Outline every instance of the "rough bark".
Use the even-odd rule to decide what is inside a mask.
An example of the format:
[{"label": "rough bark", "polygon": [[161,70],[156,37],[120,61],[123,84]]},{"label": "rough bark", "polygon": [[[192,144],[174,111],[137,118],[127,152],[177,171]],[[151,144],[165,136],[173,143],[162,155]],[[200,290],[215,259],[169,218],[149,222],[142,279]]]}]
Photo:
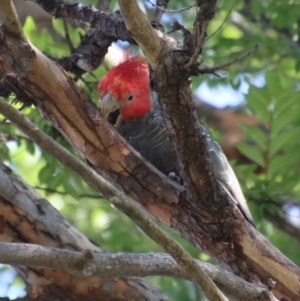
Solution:
[{"label": "rough bark", "polygon": [[109,46],[118,40],[128,41],[133,44],[136,44],[127,31],[123,18],[117,13],[112,13],[99,11],[90,6],[86,6],[81,4],[68,3],[60,0],[51,1],[47,0],[34,0],[38,4],[50,14],[58,18],[67,18],[76,22],[88,22],[92,25],[88,30],[86,35],[82,37],[81,42],[77,48],[73,50],[70,56],[58,59],[59,64],[66,70],[74,73],[79,76],[86,72],[93,71],[101,64]]},{"label": "rough bark", "polygon": [[[101,249],[90,241],[71,224],[53,207],[35,191],[18,177],[12,173],[12,171],[0,162],[0,219],[1,223],[0,232],[0,242],[15,242],[30,243],[60,248],[70,250],[82,251],[89,250],[101,252]],[[29,295],[24,299],[28,300],[32,300],[38,297],[41,300],[53,299],[66,300],[109,300],[151,300],[155,301],[168,300],[168,298],[151,285],[147,280],[138,278],[117,278],[97,277],[81,278],[73,276],[68,273],[52,269],[38,268],[33,268],[22,266],[18,266],[19,273],[27,283],[27,290]]]},{"label": "rough bark", "polygon": [[[69,57],[58,59],[59,64],[66,70],[79,75],[90,70],[97,68],[102,61],[109,45],[108,40],[113,41],[122,40],[135,44],[134,40],[130,37],[125,27],[125,23],[120,15],[116,14],[100,12],[87,6],[79,6],[72,4],[66,4],[62,9],[58,10],[60,1],[53,7],[47,5],[48,1],[38,2],[45,11],[43,11],[39,6],[32,3],[17,0],[13,0],[22,23],[24,23],[26,17],[30,11],[38,27],[46,27],[51,30],[51,14],[58,18],[64,16],[68,17],[68,19],[90,22],[93,29],[89,31],[82,38],[80,45],[73,51]],[[261,123],[254,117],[244,113],[234,112],[228,109],[219,109],[197,98],[194,98],[197,112],[199,118],[203,118],[207,121],[208,125],[222,133],[220,144],[228,159],[234,159],[241,163],[247,163],[250,161],[240,153],[234,145],[239,142],[245,142],[243,131],[239,124],[257,125],[261,127]],[[107,11],[107,3],[100,0],[99,5],[106,5],[104,10]],[[163,12],[158,9],[159,14]],[[166,6],[164,4],[159,6]]]},{"label": "rough bark", "polygon": [[[103,120],[89,100],[74,84],[60,68],[36,50],[36,57],[33,64],[29,62],[23,66],[19,65],[29,54],[16,55],[16,49],[20,49],[18,42],[2,29],[1,34],[0,55],[5,82],[10,84],[21,100],[33,101],[40,110],[83,156],[96,171],[103,174],[134,199],[142,204],[156,219],[180,233],[184,237],[210,254],[225,266],[250,281],[258,280],[266,284],[270,278],[278,281],[274,291],[278,298],[283,296],[288,300],[300,300],[299,269],[251,227],[246,223],[241,214],[229,201],[216,184],[210,172],[211,168],[205,148],[196,146],[205,145],[198,133],[195,116],[190,113],[194,108],[191,100],[188,77],[180,67],[187,61],[180,53],[171,53],[160,65],[154,74],[154,85],[168,108],[168,115],[172,117],[176,130],[179,151],[184,165],[189,193],[187,198],[183,188],[171,182],[146,162],[119,138],[112,129]],[[177,102],[173,104],[167,104],[169,98]],[[157,85],[157,79],[163,80]]]},{"label": "rough bark", "polygon": [[[288,300],[300,300],[299,292],[300,284],[299,280],[300,274],[299,269],[292,263],[254,229],[246,223],[236,208],[221,199],[220,208],[212,208],[201,205],[197,199],[188,201],[185,197],[184,189],[169,180],[143,159],[127,145],[101,117],[86,95],[81,92],[61,69],[37,50],[35,50],[36,59],[19,77],[15,76],[19,73],[15,68],[20,65],[14,65],[16,49],[21,49],[17,41],[2,29],[0,52],[1,61],[7,63],[1,67],[10,71],[4,80],[11,83],[20,99],[33,100],[38,109],[46,116],[95,170],[105,176],[134,199],[142,204],[151,215],[159,221],[178,232],[187,239],[210,254],[222,264],[235,273],[250,281],[258,280],[266,284],[270,278],[277,281],[274,293],[279,297],[284,296]],[[178,70],[174,70],[174,76],[178,75]]]},{"label": "rough bark", "polygon": [[[150,276],[164,276],[184,278],[190,280],[192,276],[179,266],[170,255],[162,253],[108,253],[100,252],[96,250],[84,252],[48,247],[25,243],[0,243],[0,254],[1,262],[7,264],[53,269],[67,272],[84,278],[88,277],[97,276],[104,278],[137,276],[141,277]],[[274,297],[269,289],[259,285],[251,284],[236,276],[224,270],[209,263],[194,260],[194,264],[200,266],[205,272],[227,295],[232,296],[235,300],[246,301],[274,301]]]}]

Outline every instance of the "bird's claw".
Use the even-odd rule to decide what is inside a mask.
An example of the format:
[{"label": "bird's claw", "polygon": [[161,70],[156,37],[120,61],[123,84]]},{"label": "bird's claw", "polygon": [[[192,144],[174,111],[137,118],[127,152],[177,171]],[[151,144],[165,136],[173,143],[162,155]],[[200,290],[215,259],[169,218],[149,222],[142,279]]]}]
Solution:
[{"label": "bird's claw", "polygon": [[168,174],[168,178],[174,181],[179,184],[181,184],[181,178],[174,173],[176,172],[171,172]]}]

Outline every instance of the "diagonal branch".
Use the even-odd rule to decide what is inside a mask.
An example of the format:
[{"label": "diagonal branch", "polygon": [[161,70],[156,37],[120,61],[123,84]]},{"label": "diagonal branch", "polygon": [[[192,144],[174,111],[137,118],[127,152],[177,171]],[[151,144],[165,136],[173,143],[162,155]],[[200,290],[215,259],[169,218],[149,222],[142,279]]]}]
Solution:
[{"label": "diagonal branch", "polygon": [[227,62],[213,67],[207,68],[199,69],[199,74],[212,73],[214,73],[219,70],[228,67],[237,62],[247,57],[253,53],[260,45],[258,44],[256,44],[253,48],[247,51],[241,55]]},{"label": "diagonal branch", "polygon": [[293,238],[293,239],[299,243],[300,243],[300,229],[289,222],[289,221],[278,214],[274,214],[266,210],[263,213],[264,217],[275,226],[278,230],[283,231]]},{"label": "diagonal branch", "polygon": [[[73,250],[82,254],[86,254],[93,251],[101,252],[101,248],[93,243],[81,233],[67,220],[46,200],[1,162],[0,163],[0,195],[1,229],[0,241],[10,243],[19,243],[26,244],[27,248],[31,244],[37,244],[69,251]],[[36,267],[32,268],[24,265],[19,265],[16,269],[23,277],[27,285],[27,295],[25,300],[69,300],[71,297],[73,301],[93,301],[103,299],[103,294],[110,297],[110,300],[119,300],[119,292],[121,291],[130,295],[132,301],[148,300],[149,301],[167,301],[168,298],[144,279],[138,278],[113,278],[98,277],[80,278],[63,271]],[[28,257],[32,256],[25,252],[20,256]],[[56,257],[55,262],[59,261],[65,257]],[[17,249],[22,244],[17,244]],[[20,252],[24,247],[16,251]],[[85,263],[88,263],[88,257],[87,257]],[[78,295],[78,288],[80,288],[80,292]]]},{"label": "diagonal branch", "polygon": [[12,32],[17,36],[24,41],[27,41],[27,39],[23,32],[21,23],[20,22],[17,15],[14,5],[13,6],[12,0],[1,0],[0,3],[0,13],[2,17],[3,21],[3,23],[7,29],[8,31]]},{"label": "diagonal branch", "polygon": [[[247,223],[239,210],[234,206],[227,193],[217,183],[208,154],[208,147],[206,139],[206,129],[198,123],[191,95],[189,75],[191,71],[182,68],[191,60],[184,51],[171,44],[166,44],[157,65],[150,64],[154,70],[151,73],[152,87],[158,94],[170,135],[175,140],[183,179],[187,190],[184,206],[181,210],[191,204],[189,215],[193,224],[193,232],[198,225],[201,229],[194,237],[201,247],[209,252],[216,249],[217,241],[225,241],[229,248],[224,252],[223,246],[218,245],[222,251],[216,256],[218,259],[223,258],[222,263],[227,262],[230,266],[241,267],[239,264],[235,265],[237,258],[241,259],[241,254],[237,255],[237,251],[242,245],[243,253],[253,259],[254,254],[256,264],[268,266],[271,261],[260,258],[261,251],[256,252],[255,249],[265,248],[266,241],[260,237],[258,233],[253,233],[254,229]],[[201,6],[197,16],[197,25],[201,34],[201,26],[208,23],[214,15],[216,1],[198,1]],[[125,20],[133,26],[131,19],[144,18],[138,15],[139,11],[132,11],[125,5],[125,1],[119,0],[121,10]],[[144,44],[145,37],[132,34],[138,45]],[[205,240],[208,236],[214,241],[213,246]],[[146,55],[152,55],[151,51],[143,50]],[[130,28],[131,32],[136,32],[139,28]],[[253,279],[249,274],[250,270],[247,268],[248,279]],[[237,274],[245,276],[244,270]],[[164,58],[164,51],[168,53]],[[279,263],[277,258],[274,262]],[[266,270],[271,271],[269,266]],[[230,257],[234,253],[234,258]]]},{"label": "diagonal branch", "polygon": [[[166,7],[167,7],[165,3],[161,4],[155,4],[150,0],[146,0],[148,3],[152,5],[152,6],[157,8],[157,13],[158,15],[158,11],[171,13],[175,13],[182,12],[196,6],[196,4],[189,5],[189,6],[178,9],[173,10],[169,9],[166,9]],[[167,2],[165,1],[157,1],[160,2]]]},{"label": "diagonal branch", "polygon": [[[172,182],[160,173],[124,142],[107,123],[103,121],[97,110],[86,95],[76,86],[66,73],[36,49],[34,51],[36,58],[29,69],[17,78],[20,72],[12,62],[22,63],[28,56],[16,56],[16,51],[19,47],[18,40],[0,28],[0,58],[7,64],[2,67],[5,76],[2,83],[17,93],[19,100],[31,101],[55,126],[94,169],[111,181],[131,198],[140,203],[154,218],[178,232],[185,238],[211,255],[228,269],[250,281],[266,283],[271,278],[277,281],[274,291],[277,295],[293,301],[300,301],[300,270],[267,241],[255,229],[246,226],[243,217],[236,208],[229,205],[224,195],[211,184],[214,180],[211,174],[211,166],[207,156],[206,143],[195,124],[196,117],[191,114],[192,104],[190,100],[189,77],[180,67],[189,61],[179,49],[167,55],[165,60],[154,71],[154,82],[163,102],[167,103],[169,114],[177,127],[179,151],[181,160],[190,162],[185,171],[192,178],[191,191],[196,190],[196,194],[187,195],[182,187]],[[163,75],[159,82],[155,76],[159,74]],[[221,197],[216,199],[216,195]]]},{"label": "diagonal branch", "polygon": [[199,266],[195,265],[194,260],[172,237],[160,230],[160,229],[154,222],[144,215],[141,215],[138,208],[131,202],[125,202],[120,199],[114,198],[110,200],[116,207],[120,209],[124,212],[151,238],[165,249],[174,259],[186,272],[192,279],[200,285],[208,299],[212,301],[226,301],[227,299],[223,294],[217,287],[213,282]]},{"label": "diagonal branch", "polygon": [[153,29],[146,15],[143,13],[138,5],[136,0],[119,0],[119,4],[121,12],[126,24],[127,28],[131,35],[138,43],[141,48],[148,59],[151,66],[154,67],[158,64],[161,59],[161,57],[165,51],[165,47],[162,41],[159,37],[157,32]]},{"label": "diagonal branch", "polygon": [[40,130],[27,118],[20,112],[8,104],[0,96],[0,112],[11,121],[25,134],[35,142],[39,146],[51,154],[64,165],[69,168],[83,179],[87,183],[100,193],[110,200],[116,207],[127,215],[144,230],[146,234],[163,247],[178,263],[203,289],[210,300],[223,301],[227,300],[225,296],[220,292],[210,278],[202,271],[201,267],[195,265],[192,258],[175,240],[161,230],[153,221],[146,217],[136,205],[120,191],[113,186],[96,173],[90,168]]}]

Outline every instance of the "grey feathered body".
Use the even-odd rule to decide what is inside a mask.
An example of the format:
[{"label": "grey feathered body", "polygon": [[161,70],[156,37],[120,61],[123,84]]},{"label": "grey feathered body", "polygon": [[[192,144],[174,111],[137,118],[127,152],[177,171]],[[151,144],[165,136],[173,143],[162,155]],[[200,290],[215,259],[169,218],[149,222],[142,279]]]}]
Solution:
[{"label": "grey feathered body", "polygon": [[152,111],[141,119],[134,120],[123,122],[118,130],[123,137],[145,158],[164,174],[168,175],[172,172],[179,176],[179,170],[177,161],[177,157],[174,145],[167,135],[165,123],[160,111]]},{"label": "grey feathered body", "polygon": [[[122,122],[118,130],[123,137],[145,158],[149,161],[164,174],[169,175],[173,172],[179,177],[179,170],[177,156],[174,144],[170,139],[167,133],[165,122],[157,103],[156,98],[156,94],[152,93],[152,97],[153,107],[151,112],[141,119],[126,121],[128,122]],[[219,144],[214,140],[209,132],[203,124],[199,122],[199,127],[202,134],[205,135],[208,143],[210,157],[212,161],[215,174],[219,182],[232,199],[249,222],[254,225],[253,219],[249,210],[237,179],[228,161]]]}]

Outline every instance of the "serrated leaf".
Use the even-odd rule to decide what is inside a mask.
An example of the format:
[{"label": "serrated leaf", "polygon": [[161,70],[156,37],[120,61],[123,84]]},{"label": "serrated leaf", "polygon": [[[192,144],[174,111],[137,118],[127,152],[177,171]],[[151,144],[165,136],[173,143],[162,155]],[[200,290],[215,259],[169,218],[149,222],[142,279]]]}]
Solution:
[{"label": "serrated leaf", "polygon": [[294,122],[296,119],[300,119],[300,110],[298,109],[294,110],[296,109],[290,110],[291,109],[286,109],[285,111],[280,114],[276,119],[275,117],[273,122],[272,129],[272,133],[273,135],[278,133],[281,130],[287,125],[290,123]]},{"label": "serrated leaf", "polygon": [[241,153],[254,162],[262,166],[264,166],[264,159],[262,153],[258,148],[254,146],[250,146],[245,144],[237,144],[236,146]]},{"label": "serrated leaf", "polygon": [[256,125],[251,125],[241,124],[241,127],[246,130],[245,131],[247,135],[248,136],[254,140],[260,147],[262,150],[266,150],[267,140],[267,134],[265,130]]},{"label": "serrated leaf", "polygon": [[271,140],[269,152],[269,156],[271,157],[276,153],[283,147],[287,144],[290,145],[294,144],[296,141],[297,143],[300,136],[300,128],[298,127],[296,127],[282,133],[278,135]]}]

